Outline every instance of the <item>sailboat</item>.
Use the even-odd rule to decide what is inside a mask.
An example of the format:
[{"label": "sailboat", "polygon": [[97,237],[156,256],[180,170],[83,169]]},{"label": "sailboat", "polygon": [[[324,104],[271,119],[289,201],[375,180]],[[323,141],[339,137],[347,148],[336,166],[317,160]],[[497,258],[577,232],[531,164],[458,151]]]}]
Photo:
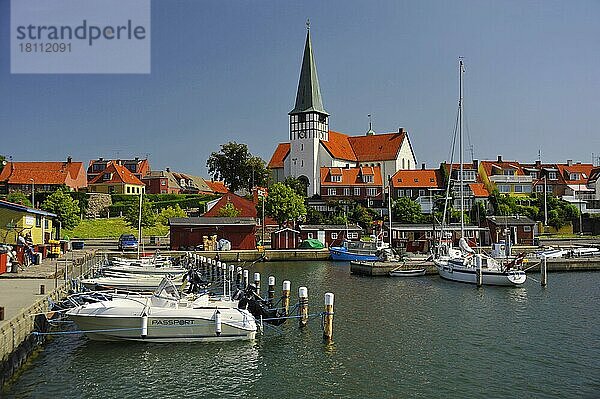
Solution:
[{"label": "sailboat", "polygon": [[526,282],[526,275],[524,271],[516,269],[516,260],[503,264],[488,255],[476,253],[469,245],[464,235],[464,190],[462,189],[464,180],[463,167],[463,142],[462,138],[463,130],[463,85],[464,65],[462,57],[459,62],[459,75],[460,87],[458,117],[458,125],[460,161],[460,213],[461,237],[459,241],[459,248],[453,248],[452,243],[442,242],[444,235],[444,227],[449,195],[450,184],[448,184],[440,241],[433,259],[441,277],[448,280],[483,285],[518,286]]}]

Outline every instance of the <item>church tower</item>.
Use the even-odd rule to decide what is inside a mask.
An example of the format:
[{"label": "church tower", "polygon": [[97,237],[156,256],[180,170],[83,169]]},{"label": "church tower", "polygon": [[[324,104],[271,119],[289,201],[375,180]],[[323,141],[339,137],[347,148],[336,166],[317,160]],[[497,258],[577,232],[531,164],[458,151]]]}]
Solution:
[{"label": "church tower", "polygon": [[320,194],[320,168],[318,156],[320,140],[328,141],[329,123],[329,114],[324,110],[312,48],[309,23],[307,21],[307,34],[296,100],[294,109],[289,112],[290,132],[290,170],[287,174],[302,180],[308,184],[307,191],[308,195]]}]

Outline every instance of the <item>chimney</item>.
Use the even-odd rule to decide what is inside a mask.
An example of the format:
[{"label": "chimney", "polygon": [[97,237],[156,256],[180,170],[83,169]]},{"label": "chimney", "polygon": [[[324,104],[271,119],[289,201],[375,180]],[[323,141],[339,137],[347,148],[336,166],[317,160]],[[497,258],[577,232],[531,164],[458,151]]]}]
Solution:
[{"label": "chimney", "polygon": [[139,161],[139,157],[135,157],[135,161]]},{"label": "chimney", "polygon": [[398,133],[404,133],[404,128],[400,127],[398,129]]},{"label": "chimney", "polygon": [[426,163],[423,162],[422,165],[421,169],[424,170],[426,169]]},{"label": "chimney", "polygon": [[67,163],[71,163],[72,162],[72,158],[73,157],[69,156],[67,158]]},{"label": "chimney", "polygon": [[475,170],[476,172],[478,169],[479,161],[477,159],[473,159],[472,164],[473,162],[473,167]]},{"label": "chimney", "polygon": [[168,167],[166,167],[166,172],[170,172],[170,168]]},{"label": "chimney", "polygon": [[536,160],[535,164],[536,168],[541,168],[541,162],[540,160]]},{"label": "chimney", "polygon": [[567,162],[567,166],[572,166],[573,165],[573,161],[568,159]]},{"label": "chimney", "polygon": [[497,162],[503,162],[502,157],[502,155],[498,155],[497,158]]},{"label": "chimney", "polygon": [[99,157],[99,161],[102,162],[103,161],[103,157]]}]

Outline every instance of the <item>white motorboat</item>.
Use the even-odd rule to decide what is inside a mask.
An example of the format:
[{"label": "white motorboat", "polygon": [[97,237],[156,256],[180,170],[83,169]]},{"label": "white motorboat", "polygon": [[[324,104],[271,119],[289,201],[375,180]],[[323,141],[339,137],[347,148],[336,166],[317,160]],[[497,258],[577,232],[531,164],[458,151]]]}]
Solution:
[{"label": "white motorboat", "polygon": [[162,267],[158,267],[150,265],[143,266],[137,265],[109,265],[111,264],[103,266],[100,270],[100,272],[106,275],[113,273],[143,274],[150,275],[176,275],[187,272],[187,269],[177,266]]},{"label": "white motorboat", "polygon": [[[85,279],[81,280],[81,284],[90,290],[96,291],[99,290],[117,290],[134,291],[153,292],[160,284],[164,277],[160,275],[127,274],[123,274],[119,276],[101,276],[94,278]],[[182,274],[173,277],[173,281],[181,280]]]},{"label": "white motorboat", "polygon": [[137,295],[116,296],[109,300],[104,300],[75,307],[66,313],[90,339],[104,341],[182,342],[242,340],[255,339],[257,324],[253,315],[247,310],[238,308],[238,302],[227,298],[214,298],[206,294],[198,296],[194,294],[182,299],[176,288],[170,280],[164,279],[152,296]]},{"label": "white motorboat", "polygon": [[[451,244],[440,243],[433,260],[441,277],[445,279],[460,282],[476,284],[512,286],[520,285],[526,282],[526,275],[524,271],[515,268],[522,261],[522,257],[518,257],[503,264],[498,260],[484,254],[477,254],[468,244],[465,238],[464,227],[464,190],[460,190],[460,203],[461,237],[459,241],[459,248],[452,248]],[[459,65],[460,87],[458,114],[458,125],[460,162],[459,181],[460,187],[464,187],[463,158],[463,142],[462,138],[463,122],[463,81],[464,65],[461,58]],[[449,180],[444,209],[444,217],[445,217],[448,205],[450,184]],[[440,237],[444,237],[444,223],[442,223],[442,233]]]}]

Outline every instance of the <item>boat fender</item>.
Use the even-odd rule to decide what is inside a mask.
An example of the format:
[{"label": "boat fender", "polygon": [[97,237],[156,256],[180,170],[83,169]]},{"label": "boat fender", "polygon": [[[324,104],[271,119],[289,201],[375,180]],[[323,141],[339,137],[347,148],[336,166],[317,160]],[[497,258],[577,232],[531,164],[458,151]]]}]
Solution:
[{"label": "boat fender", "polygon": [[222,324],[221,315],[219,311],[220,310],[216,310],[215,315],[215,332],[217,336],[220,336],[222,331]]},{"label": "boat fender", "polygon": [[148,316],[145,314],[143,314],[142,319],[141,337],[144,338],[146,338],[148,334]]}]

